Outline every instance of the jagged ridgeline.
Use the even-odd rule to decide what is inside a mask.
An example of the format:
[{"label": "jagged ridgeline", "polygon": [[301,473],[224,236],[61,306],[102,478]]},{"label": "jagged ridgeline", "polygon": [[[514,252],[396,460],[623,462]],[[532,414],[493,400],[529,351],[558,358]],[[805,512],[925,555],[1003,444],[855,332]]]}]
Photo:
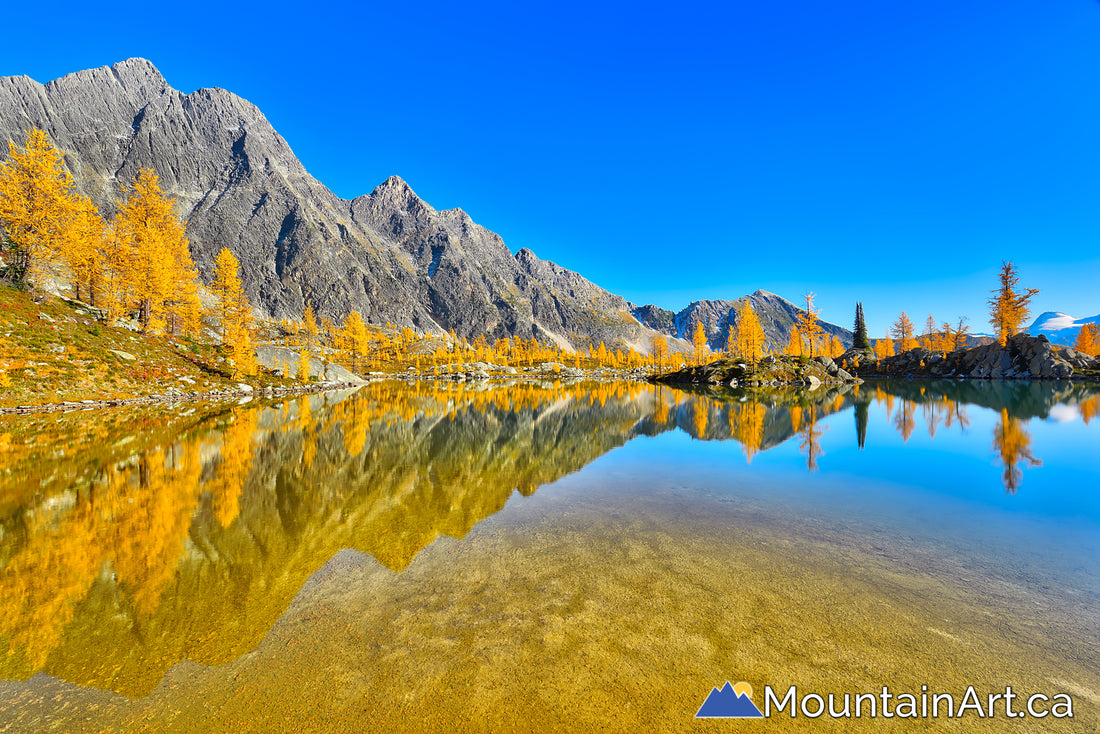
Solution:
[{"label": "jagged ridgeline", "polygon": [[[43,84],[24,76],[0,77],[0,139],[22,144],[30,127],[45,129],[54,145],[64,151],[77,188],[111,217],[121,187],[144,167],[157,171],[162,189],[175,199],[185,220],[194,261],[205,283],[210,283],[218,251],[227,246],[240,262],[241,276],[249,301],[270,318],[301,318],[306,303],[336,323],[355,310],[369,323],[412,327],[422,333],[451,331],[468,338],[533,337],[571,349],[600,344],[650,354],[655,336],[667,336],[671,351],[686,351],[696,323],[703,323],[711,349],[722,349],[741,300],[696,301],[678,313],[651,306],[638,306],[523,248],[514,255],[498,235],[477,224],[461,209],[438,211],[419,198],[402,178],[392,176],[368,194],[347,201],[338,197],[310,175],[256,106],[228,91],[212,88],[184,94],[172,88],[150,61],[129,58],[112,66],[77,72]],[[751,297],[773,350],[786,346],[798,307],[776,295],[757,290]],[[825,333],[850,346],[851,332],[821,321]]]},{"label": "jagged ridgeline", "polygon": [[13,416],[0,423],[0,439],[15,436],[0,460],[0,612],[0,675],[21,680],[40,670],[71,682],[138,696],[148,694],[170,666],[182,660],[220,665],[253,649],[308,579],[342,548],[357,549],[397,572],[439,536],[464,537],[477,522],[501,510],[516,490],[526,495],[637,437],[680,429],[701,440],[738,440],[749,457],[813,427],[813,420],[848,406],[848,393],[822,390],[811,396],[783,390],[743,403],[736,394],[695,394],[637,383],[528,384],[488,390],[451,385],[377,383],[349,396],[337,393],[307,396],[278,407],[222,405],[198,413],[175,406],[170,416],[152,414],[154,407],[52,419],[48,439],[29,445],[17,437],[41,431],[42,416]]},{"label": "jagged ridgeline", "polygon": [[600,342],[648,353],[654,332],[631,315],[633,304],[524,249],[513,255],[500,236],[475,223],[462,209],[436,211],[395,175],[366,195],[344,201],[311,176],[256,106],[225,90],[204,88],[187,95],[173,89],[148,60],[132,59],[107,67],[73,73],[43,85],[25,76],[0,78],[0,138],[22,144],[30,127],[42,128],[65,155],[77,187],[110,216],[120,187],[144,167],[157,171],[162,189],[175,198],[186,221],[194,262],[209,284],[218,251],[227,246],[240,262],[242,279],[250,302],[273,318],[300,318],[306,303],[338,323],[353,310],[373,324],[391,323],[437,334],[452,330],[468,338],[518,336],[582,347]]}]

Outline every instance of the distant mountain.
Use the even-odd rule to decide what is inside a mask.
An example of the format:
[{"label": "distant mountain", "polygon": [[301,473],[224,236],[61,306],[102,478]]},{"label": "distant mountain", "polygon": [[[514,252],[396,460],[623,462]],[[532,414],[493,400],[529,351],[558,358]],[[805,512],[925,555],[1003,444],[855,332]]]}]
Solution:
[{"label": "distant mountain", "polygon": [[[636,308],[632,313],[640,321],[656,331],[678,338],[690,341],[698,323],[703,323],[709,346],[713,349],[719,350],[724,348],[730,326],[737,326],[738,312],[746,301],[751,301],[763,328],[769,345],[774,348],[784,348],[788,343],[792,327],[803,310],[793,303],[775,294],[762,290],[758,290],[735,300],[702,300],[693,302],[678,313],[651,306]],[[819,319],[817,323],[826,334],[837,337],[845,347],[852,346],[852,331]]]},{"label": "distant mountain", "polygon": [[1060,312],[1047,311],[1038,316],[1025,331],[1033,336],[1044,334],[1053,344],[1071,345],[1075,342],[1082,326],[1087,323],[1100,323],[1100,314],[1092,317],[1078,319]]},{"label": "distant mountain", "polygon": [[[477,224],[461,209],[438,211],[418,197],[406,182],[394,175],[366,195],[345,201],[312,177],[255,105],[223,89],[201,89],[186,95],[172,88],[149,60],[130,59],[114,65],[70,74],[43,85],[25,76],[0,77],[0,138],[22,143],[30,126],[42,127],[62,151],[79,187],[110,216],[119,190],[142,166],[157,170],[163,189],[177,199],[199,272],[209,282],[218,250],[226,246],[239,258],[246,293],[257,308],[271,317],[299,317],[309,302],[318,314],[337,320],[356,309],[370,323],[409,326],[421,332],[454,331],[465,337],[536,337],[572,348],[599,343],[648,351],[657,332],[683,340],[701,319],[713,348],[723,345],[732,309],[742,301],[698,301],[676,314],[651,306],[639,307],[524,248],[513,254],[498,235]],[[797,306],[759,290],[751,296],[758,305],[766,333],[775,345],[785,344]],[[850,344],[850,332],[822,322],[824,328]],[[688,343],[673,340],[672,349],[685,349]]]}]

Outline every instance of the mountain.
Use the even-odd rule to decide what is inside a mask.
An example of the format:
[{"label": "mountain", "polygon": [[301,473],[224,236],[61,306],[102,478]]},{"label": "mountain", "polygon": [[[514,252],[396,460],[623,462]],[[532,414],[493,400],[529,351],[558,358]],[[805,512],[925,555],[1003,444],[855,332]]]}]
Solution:
[{"label": "mountain", "polygon": [[[803,310],[793,303],[777,295],[764,290],[758,290],[753,293],[734,300],[704,300],[696,301],[677,313],[652,306],[636,307],[632,313],[642,323],[654,330],[674,337],[690,341],[698,323],[703,323],[709,347],[716,350],[724,349],[727,339],[729,327],[737,324],[738,311],[746,301],[751,301],[759,318],[769,345],[774,348],[782,348],[787,345],[792,327]],[[846,347],[852,345],[852,331],[818,319],[817,323],[827,335],[836,336]]]},{"label": "mountain", "polygon": [[1045,335],[1053,344],[1073,345],[1082,326],[1087,323],[1100,323],[1100,315],[1086,318],[1078,319],[1060,312],[1047,311],[1038,316],[1026,330],[1031,336]]},{"label": "mountain", "polygon": [[[227,246],[238,258],[245,290],[254,306],[266,316],[298,318],[308,302],[319,315],[338,321],[355,309],[370,323],[410,326],[421,332],[453,331],[465,337],[536,337],[574,348],[599,343],[648,351],[657,332],[682,339],[701,318],[716,349],[724,342],[730,308],[739,301],[698,301],[669,320],[663,308],[638,306],[525,249],[513,254],[498,235],[477,224],[462,209],[437,210],[418,197],[406,182],[394,175],[366,195],[342,200],[311,176],[256,106],[230,92],[214,88],[184,94],[172,88],[150,61],[134,58],[105,67],[72,73],[43,85],[25,76],[0,77],[0,138],[22,143],[30,126],[42,127],[63,152],[78,187],[110,217],[120,188],[143,166],[157,170],[163,190],[175,197],[187,225],[193,258],[205,282],[209,282],[218,250]],[[775,306],[764,329],[776,344],[784,343],[796,306],[760,290],[751,296],[763,306]],[[850,340],[847,330],[825,325],[830,331]],[[688,343],[673,340],[671,349],[688,349]]]}]

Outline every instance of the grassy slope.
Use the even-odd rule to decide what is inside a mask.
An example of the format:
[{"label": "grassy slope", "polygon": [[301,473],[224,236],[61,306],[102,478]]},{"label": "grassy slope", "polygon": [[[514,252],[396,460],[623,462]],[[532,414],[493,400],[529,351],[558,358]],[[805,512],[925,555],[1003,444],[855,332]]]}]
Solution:
[{"label": "grassy slope", "polygon": [[[238,381],[232,379],[214,344],[171,337],[148,337],[121,327],[109,327],[97,322],[89,312],[69,302],[51,297],[37,305],[27,293],[0,285],[0,367],[10,384],[4,385],[0,376],[0,407],[53,403],[90,399],[101,400],[166,394],[171,389],[183,393],[203,393],[234,388]],[[253,385],[301,385],[295,380],[285,381],[269,373],[246,380]],[[116,350],[134,356],[132,361],[109,351]]]}]

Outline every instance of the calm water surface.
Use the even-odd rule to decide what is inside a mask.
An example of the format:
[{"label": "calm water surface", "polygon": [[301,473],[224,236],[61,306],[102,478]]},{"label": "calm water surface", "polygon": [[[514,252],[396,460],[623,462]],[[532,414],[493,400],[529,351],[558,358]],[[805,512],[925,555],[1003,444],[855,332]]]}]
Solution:
[{"label": "calm water surface", "polygon": [[[390,383],[271,404],[250,403],[0,417],[0,731],[607,731],[776,730],[1097,731],[1100,727],[1100,507],[1095,458],[1100,431],[1100,385],[885,382],[840,390],[694,393],[636,384],[531,384],[491,387]],[[784,693],[793,684],[803,693],[947,691],[1071,694],[1074,719],[995,719],[835,720],[777,714],[763,722],[694,720],[709,691],[728,680]]]}]

